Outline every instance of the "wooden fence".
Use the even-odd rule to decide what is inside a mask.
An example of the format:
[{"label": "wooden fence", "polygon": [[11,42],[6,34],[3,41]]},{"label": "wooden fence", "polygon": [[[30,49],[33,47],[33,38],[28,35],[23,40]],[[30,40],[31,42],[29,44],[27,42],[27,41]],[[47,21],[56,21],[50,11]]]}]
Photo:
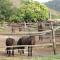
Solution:
[{"label": "wooden fence", "polygon": [[[56,43],[55,36],[55,31],[59,29],[60,27],[60,26],[59,26],[55,28],[54,27],[52,23],[51,24],[51,29],[49,30],[44,31],[40,32],[21,32],[23,33],[20,32],[19,34],[15,33],[11,34],[13,33],[9,34],[4,33],[6,34],[0,34],[3,35],[44,35],[44,34],[52,32],[52,41],[54,42],[46,44],[34,45],[25,45],[13,46],[6,46],[6,48],[9,47],[23,47],[21,46],[26,47],[26,46],[29,47],[33,47],[37,46],[38,48],[38,46],[42,47],[47,46],[53,46],[53,51],[55,55],[56,53],[56,44],[60,44],[60,43]],[[31,49],[29,51],[30,53],[31,52],[30,54],[29,52],[28,55],[32,55],[32,53],[31,51],[30,51]],[[1,48],[1,47],[0,46],[0,48]]]},{"label": "wooden fence", "polygon": [[[60,43],[56,42],[55,37],[55,31],[60,28],[59,26],[55,28],[53,28],[53,26],[54,25],[51,26],[52,28],[51,30],[48,30],[40,32],[24,32],[19,34],[19,35],[24,35],[22,34],[29,35],[41,35],[52,32],[52,41],[54,42],[45,44],[35,45],[24,45],[12,46],[6,46],[8,47],[38,47],[39,45],[39,47],[52,46],[53,47],[53,51],[55,55],[56,53],[56,45],[60,44]],[[31,50],[28,50],[28,56],[32,56],[32,53],[31,48],[28,48]],[[29,54],[29,52],[30,52],[30,53]],[[18,35],[18,34],[17,34],[17,35]]]}]

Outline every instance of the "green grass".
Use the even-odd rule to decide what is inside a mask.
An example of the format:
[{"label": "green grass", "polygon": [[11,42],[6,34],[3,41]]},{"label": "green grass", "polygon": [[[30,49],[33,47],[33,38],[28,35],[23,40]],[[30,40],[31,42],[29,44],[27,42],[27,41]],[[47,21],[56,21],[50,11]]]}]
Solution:
[{"label": "green grass", "polygon": [[0,57],[0,60],[60,60],[60,55],[54,55],[56,56],[51,55],[53,56],[43,57],[36,57],[38,56],[34,57],[26,57],[22,56],[16,57],[3,57],[5,58]]}]

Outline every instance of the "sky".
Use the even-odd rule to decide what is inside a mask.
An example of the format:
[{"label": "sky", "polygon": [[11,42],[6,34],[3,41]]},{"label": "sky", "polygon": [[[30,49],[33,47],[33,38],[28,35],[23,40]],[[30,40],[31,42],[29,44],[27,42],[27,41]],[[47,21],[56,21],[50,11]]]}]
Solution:
[{"label": "sky", "polygon": [[41,2],[42,3],[43,2],[47,2],[52,0],[33,0],[36,1]]}]

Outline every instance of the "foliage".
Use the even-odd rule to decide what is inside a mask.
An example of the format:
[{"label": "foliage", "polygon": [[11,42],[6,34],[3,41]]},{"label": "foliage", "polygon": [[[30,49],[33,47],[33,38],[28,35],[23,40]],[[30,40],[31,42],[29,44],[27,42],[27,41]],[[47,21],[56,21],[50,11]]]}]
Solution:
[{"label": "foliage", "polygon": [[9,19],[9,18],[11,14],[12,7],[11,6],[11,2],[10,4],[9,0],[0,0],[0,21],[3,21],[4,19],[4,21]]},{"label": "foliage", "polygon": [[15,7],[13,7],[11,2],[9,1],[11,0],[0,0],[0,21],[13,22],[19,22],[23,21],[27,22],[31,21],[30,22],[32,21],[33,22],[44,20],[47,20],[48,18],[48,10],[46,6],[41,4],[38,2],[34,2],[31,0],[23,0],[23,2],[21,4],[19,9]]},{"label": "foliage", "polygon": [[14,7],[13,12],[12,10],[12,14],[9,19],[8,22],[16,22],[14,23],[20,22],[20,18],[18,14],[19,14],[19,9]]},{"label": "foliage", "polygon": [[42,4],[41,4],[38,2],[32,2],[34,1],[30,2],[26,4],[21,4],[20,6],[19,13],[20,19],[21,21],[30,22],[28,21],[32,22],[30,21],[34,22],[43,20],[47,20],[48,18],[48,10],[46,6]]},{"label": "foliage", "polygon": [[20,18],[16,15],[20,12],[18,12],[18,8],[14,7],[13,8],[12,2],[9,1],[11,0],[0,0],[0,21],[3,22],[1,21],[5,22],[3,21],[10,22],[17,22],[19,19]]}]

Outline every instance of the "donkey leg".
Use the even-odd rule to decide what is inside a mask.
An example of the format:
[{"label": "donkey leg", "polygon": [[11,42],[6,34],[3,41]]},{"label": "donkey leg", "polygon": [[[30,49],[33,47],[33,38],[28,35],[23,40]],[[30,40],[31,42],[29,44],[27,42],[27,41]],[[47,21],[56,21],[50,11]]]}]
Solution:
[{"label": "donkey leg", "polygon": [[18,54],[20,52],[19,48],[18,50]]},{"label": "donkey leg", "polygon": [[8,54],[8,49],[6,47],[6,54]]},{"label": "donkey leg", "polygon": [[23,46],[21,51],[23,55],[24,53],[24,51],[25,47],[24,48]]},{"label": "donkey leg", "polygon": [[8,56],[12,55],[11,54],[10,48],[8,51]]},{"label": "donkey leg", "polygon": [[12,50],[12,54],[14,57],[14,47]]},{"label": "donkey leg", "polygon": [[28,56],[32,56],[32,47],[28,47]]},{"label": "donkey leg", "polygon": [[7,49],[7,53],[8,55],[8,51]]},{"label": "donkey leg", "polygon": [[42,41],[43,41],[43,38],[40,34],[39,36],[39,40]]},{"label": "donkey leg", "polygon": [[6,48],[7,52],[7,55],[10,56],[11,54],[10,48]]},{"label": "donkey leg", "polygon": [[22,50],[22,54],[24,54],[24,50]]},{"label": "donkey leg", "polygon": [[19,52],[21,56],[21,52],[18,48],[18,54]]}]

